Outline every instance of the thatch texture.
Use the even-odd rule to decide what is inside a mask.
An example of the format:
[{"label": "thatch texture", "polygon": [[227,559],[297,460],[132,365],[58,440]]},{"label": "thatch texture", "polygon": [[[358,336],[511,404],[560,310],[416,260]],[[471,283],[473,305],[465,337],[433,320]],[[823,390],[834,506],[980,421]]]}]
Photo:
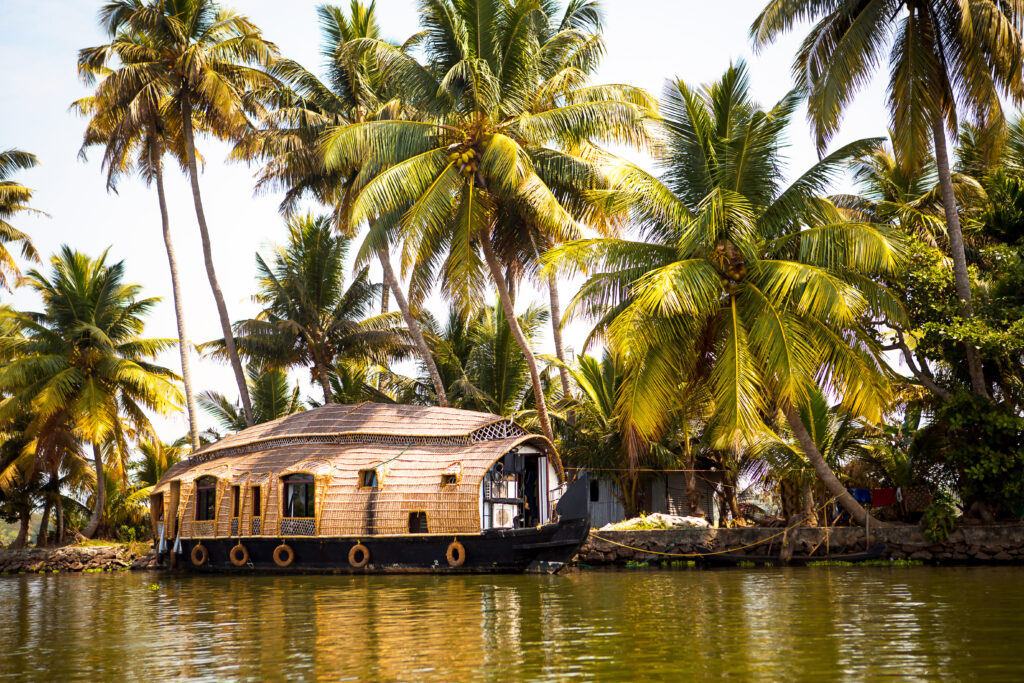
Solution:
[{"label": "thatch texture", "polygon": [[[279,536],[299,535],[338,536],[408,534],[410,512],[426,512],[430,533],[452,534],[480,532],[479,492],[482,478],[493,463],[511,449],[527,442],[550,457],[557,471],[562,470],[550,443],[495,415],[451,409],[363,403],[355,406],[331,405],[250,428],[197,451],[192,458],[173,467],[155,487],[155,495],[164,495],[164,509],[171,511],[171,482],[180,481],[181,491],[179,505],[182,537]],[[283,495],[282,477],[299,472],[314,477],[316,518],[308,520],[282,519]],[[207,475],[217,477],[217,520],[196,522],[195,480]],[[378,485],[375,489],[361,487],[360,472],[376,469]],[[238,518],[233,518],[233,487],[238,485],[241,504]],[[261,510],[254,512],[252,489],[260,485]]]}]

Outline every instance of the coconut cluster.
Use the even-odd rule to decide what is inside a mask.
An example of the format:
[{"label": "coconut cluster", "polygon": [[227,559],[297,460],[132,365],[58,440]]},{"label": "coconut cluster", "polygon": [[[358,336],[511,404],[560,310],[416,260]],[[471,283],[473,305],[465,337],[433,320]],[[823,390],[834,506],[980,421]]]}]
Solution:
[{"label": "coconut cluster", "polygon": [[455,162],[459,164],[459,171],[467,176],[475,173],[479,167],[479,162],[475,150],[471,148],[467,148],[462,151],[456,150],[451,152],[448,157],[451,162]]}]

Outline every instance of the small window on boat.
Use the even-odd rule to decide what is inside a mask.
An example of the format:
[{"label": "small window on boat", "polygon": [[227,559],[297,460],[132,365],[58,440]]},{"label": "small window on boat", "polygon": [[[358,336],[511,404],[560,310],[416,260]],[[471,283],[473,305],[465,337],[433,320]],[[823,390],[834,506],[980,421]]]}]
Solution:
[{"label": "small window on boat", "polygon": [[285,504],[284,517],[295,518],[315,518],[314,493],[314,479],[312,475],[301,473],[284,476],[282,479],[284,486]]},{"label": "small window on boat", "polygon": [[589,484],[590,488],[590,502],[598,502],[600,498],[600,482],[597,480],[591,480]]},{"label": "small window on boat", "polygon": [[240,516],[240,486],[232,486],[232,517],[236,518]]},{"label": "small window on boat", "polygon": [[458,484],[458,475],[454,474],[442,474],[442,486],[452,486]]},{"label": "small window on boat", "polygon": [[196,515],[195,519],[198,521],[206,521],[215,519],[216,501],[216,478],[211,476],[205,476],[198,479],[196,483]]},{"label": "small window on boat", "polygon": [[359,470],[359,484],[361,488],[378,488],[378,478],[376,469]]},{"label": "small window on boat", "polygon": [[255,518],[261,516],[262,509],[261,500],[261,486],[254,486],[252,489],[252,514]]},{"label": "small window on boat", "polygon": [[428,533],[428,526],[427,513],[422,511],[409,512],[409,520],[408,524],[409,528],[409,533],[415,534]]}]

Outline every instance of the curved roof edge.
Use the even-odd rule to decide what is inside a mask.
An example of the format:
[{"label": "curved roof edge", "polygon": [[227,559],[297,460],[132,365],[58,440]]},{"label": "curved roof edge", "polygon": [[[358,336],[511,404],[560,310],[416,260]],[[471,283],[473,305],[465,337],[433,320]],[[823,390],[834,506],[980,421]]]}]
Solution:
[{"label": "curved roof edge", "polygon": [[333,404],[291,415],[245,429],[199,449],[186,460],[191,465],[217,458],[301,443],[325,443],[352,444],[470,446],[481,442],[525,436],[537,436],[554,452],[554,447],[544,436],[532,434],[511,420],[493,414],[449,408],[363,402],[355,405]]}]

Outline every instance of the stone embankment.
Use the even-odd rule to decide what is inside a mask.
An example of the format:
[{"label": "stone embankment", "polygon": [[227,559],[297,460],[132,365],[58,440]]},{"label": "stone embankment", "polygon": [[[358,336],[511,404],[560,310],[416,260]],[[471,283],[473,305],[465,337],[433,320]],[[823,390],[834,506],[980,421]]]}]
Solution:
[{"label": "stone embankment", "polygon": [[[793,557],[809,557],[825,559],[830,556],[856,553],[882,543],[888,545],[884,557],[894,559],[909,559],[938,564],[987,564],[1024,563],[1024,523],[963,527],[956,529],[943,543],[933,543],[926,538],[918,525],[905,525],[871,528],[869,537],[862,527],[811,528],[801,527],[786,531],[785,542],[792,545]],[[594,531],[579,552],[576,561],[589,565],[618,565],[640,561],[700,560],[695,557],[666,557],[655,553],[699,553],[703,547],[718,551],[746,548],[740,552],[750,556],[778,556],[783,547],[782,529],[749,527],[733,529],[695,528],[642,531]]]},{"label": "stone embankment", "polygon": [[90,571],[116,571],[132,569],[158,569],[157,557],[154,551],[145,542],[134,544],[116,544],[101,546],[68,546],[56,548],[38,548],[18,550],[0,550],[0,573],[15,573],[69,571],[73,572]]}]

